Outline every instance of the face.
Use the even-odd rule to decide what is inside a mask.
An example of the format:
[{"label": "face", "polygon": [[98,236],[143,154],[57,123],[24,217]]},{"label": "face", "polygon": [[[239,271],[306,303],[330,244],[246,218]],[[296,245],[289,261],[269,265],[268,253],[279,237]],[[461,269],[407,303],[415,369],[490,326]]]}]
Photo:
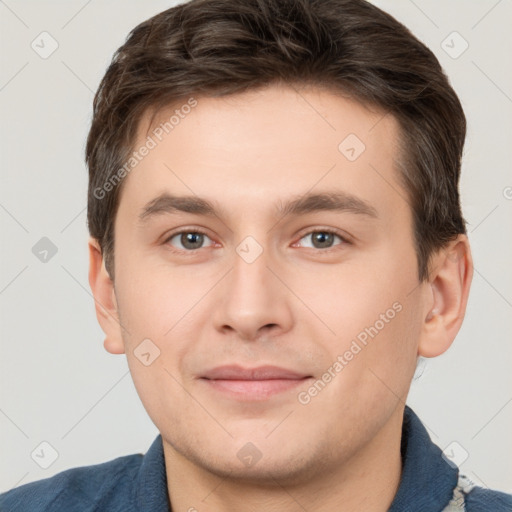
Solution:
[{"label": "face", "polygon": [[143,119],[135,149],[147,144],[149,134],[156,144],[126,177],[115,224],[115,299],[123,331],[118,331],[139,396],[163,438],[166,456],[178,455],[217,474],[243,478],[300,481],[313,473],[330,470],[384,436],[390,422],[402,415],[403,405],[415,367],[419,337],[424,311],[424,288],[419,284],[411,212],[395,168],[398,128],[395,120],[327,90],[272,87],[222,98],[199,98],[166,136],[155,137],[154,127],[174,114],[170,109],[152,127]]}]

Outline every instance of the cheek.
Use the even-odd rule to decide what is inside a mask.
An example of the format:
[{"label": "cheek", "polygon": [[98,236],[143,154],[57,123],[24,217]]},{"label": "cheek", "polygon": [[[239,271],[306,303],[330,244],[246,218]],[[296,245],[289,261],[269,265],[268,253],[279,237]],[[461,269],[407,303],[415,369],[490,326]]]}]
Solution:
[{"label": "cheek", "polygon": [[[324,362],[327,368],[342,356],[344,377],[337,380],[338,386],[373,390],[378,396],[391,392],[386,389],[386,384],[401,396],[406,392],[416,366],[417,344],[420,336],[421,322],[417,292],[412,292],[418,285],[414,258],[407,267],[390,256],[368,264],[356,264],[340,269],[334,277],[332,271],[324,274],[316,274],[314,280],[304,282],[302,290],[304,300],[323,322],[315,321],[311,325],[315,332],[318,345],[323,347],[328,356]],[[329,327],[331,334],[327,332],[325,326]],[[379,383],[379,377],[384,381]]]},{"label": "cheek", "polygon": [[416,366],[418,342],[421,326],[416,305],[410,301],[406,301],[402,297],[401,301],[395,301],[391,307],[383,310],[376,320],[370,320],[369,324],[359,334],[356,340],[363,339],[365,343],[359,343],[361,350],[354,365],[354,379],[358,388],[365,391],[369,407],[379,408],[386,403],[392,403],[405,402]]},{"label": "cheek", "polygon": [[157,359],[148,366],[143,365],[136,356],[127,357],[132,378],[138,395],[148,415],[156,426],[168,428],[171,432],[178,428],[182,417],[189,417],[190,410],[193,406],[193,402],[180,383],[180,378],[176,370],[169,365],[163,352]]},{"label": "cheek", "polygon": [[190,312],[192,317],[200,310],[194,308],[211,286],[208,276],[202,276],[163,264],[150,265],[146,262],[134,260],[127,263],[115,278],[119,283],[116,292],[121,313],[129,333],[127,336],[131,343],[137,343],[137,340],[147,338],[164,341],[172,336],[175,329],[190,321]]},{"label": "cheek", "polygon": [[376,324],[379,331],[388,326],[398,315],[396,310],[402,304],[404,294],[400,285],[396,282],[392,282],[382,273],[376,272],[367,267],[363,268],[352,266],[334,271],[328,268],[324,274],[315,274],[314,278],[302,278],[296,284],[297,293],[316,315],[334,332],[334,336],[341,340],[351,339]]}]

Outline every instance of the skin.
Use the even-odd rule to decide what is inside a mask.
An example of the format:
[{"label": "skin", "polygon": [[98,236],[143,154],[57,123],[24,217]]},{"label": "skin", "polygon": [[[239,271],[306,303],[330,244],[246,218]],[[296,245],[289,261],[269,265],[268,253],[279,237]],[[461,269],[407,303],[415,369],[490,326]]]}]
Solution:
[{"label": "skin", "polygon": [[[394,160],[399,131],[396,120],[325,89],[275,86],[222,98],[197,98],[199,104],[127,175],[115,223],[115,286],[106,272],[97,240],[90,238],[90,283],[96,302],[97,317],[106,336],[104,346],[110,353],[126,355],[136,388],[148,413],[162,435],[172,510],[224,511],[233,510],[386,511],[400,483],[400,443],[403,409],[418,356],[435,357],[449,348],[463,321],[472,274],[472,261],[467,238],[462,235],[432,257],[431,279],[420,284],[413,238],[411,210],[397,177]],[[225,364],[253,367],[269,363],[311,375],[297,387],[262,400],[238,400],[217,391],[198,377],[208,368]],[[342,191],[370,203],[378,217],[345,211],[318,211],[283,218],[275,207],[309,192]],[[402,309],[306,404],[299,403],[298,392],[307,391],[348,348],[359,333],[376,322],[396,302]],[[194,195],[211,201],[217,208],[217,217],[180,212],[158,214],[143,223],[137,219],[145,205],[164,191],[177,195]],[[352,132],[367,146],[363,153],[351,163],[337,147]],[[178,236],[166,241],[178,229],[194,233],[194,228],[206,231],[203,247],[191,252]],[[146,367],[133,352],[148,337],[160,349],[160,356]],[[250,264],[235,249],[250,234],[264,251]],[[236,453],[250,441],[262,456],[253,466],[244,465]],[[327,229],[337,230],[347,241],[335,236],[329,247],[315,245],[314,233]],[[140,123],[136,148],[143,144],[151,128],[147,115]]]}]

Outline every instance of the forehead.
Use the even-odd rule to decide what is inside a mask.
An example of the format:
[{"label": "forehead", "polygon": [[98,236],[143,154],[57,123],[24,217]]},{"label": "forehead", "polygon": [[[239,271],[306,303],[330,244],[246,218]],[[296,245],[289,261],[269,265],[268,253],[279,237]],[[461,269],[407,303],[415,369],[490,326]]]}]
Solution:
[{"label": "forehead", "polygon": [[229,204],[238,204],[242,196],[247,198],[247,205],[262,206],[266,199],[275,203],[285,195],[298,195],[317,187],[325,188],[336,187],[349,190],[353,194],[366,195],[377,186],[384,189],[380,195],[389,195],[389,181],[396,191],[399,187],[395,170],[395,162],[398,151],[398,124],[394,118],[382,111],[367,108],[356,101],[329,90],[311,87],[299,89],[293,87],[273,85],[265,88],[222,97],[200,97],[186,98],[158,111],[154,117],[150,111],[140,121],[134,151],[148,144],[152,147],[125,179],[123,194],[130,209],[138,209],[156,195],[168,191],[179,194],[209,196],[214,201],[220,197]]},{"label": "forehead", "polygon": [[[275,153],[276,142],[285,149],[294,148],[296,152],[300,143],[306,142],[305,149],[321,144],[339,151],[338,144],[348,132],[358,136],[363,143],[378,143],[384,138],[391,142],[399,132],[398,125],[393,116],[381,108],[366,106],[340,91],[308,85],[273,84],[241,93],[217,97],[199,96],[184,97],[163,109],[146,111],[139,123],[135,144],[143,143],[148,135],[156,137],[160,143],[160,134],[164,139],[174,138],[177,144],[206,142],[209,148],[219,150],[243,143],[248,146],[254,146],[253,142],[262,150],[269,148]],[[257,141],[250,140],[253,135],[258,135]],[[193,130],[194,136],[192,142],[189,137]],[[287,127],[289,131],[283,132],[281,127]],[[229,133],[230,139],[224,136]]]}]

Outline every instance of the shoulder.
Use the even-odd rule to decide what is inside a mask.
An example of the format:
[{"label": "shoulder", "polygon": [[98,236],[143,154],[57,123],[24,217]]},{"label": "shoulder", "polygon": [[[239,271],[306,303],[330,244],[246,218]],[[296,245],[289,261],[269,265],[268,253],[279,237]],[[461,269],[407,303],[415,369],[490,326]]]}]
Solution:
[{"label": "shoulder", "polygon": [[502,492],[485,488],[479,487],[469,478],[465,475],[459,473],[457,485],[454,491],[452,500],[449,505],[445,509],[446,512],[459,511],[463,510],[466,512],[512,512],[512,495]]},{"label": "shoulder", "polygon": [[466,512],[486,512],[490,511],[497,512],[512,512],[512,494],[505,493],[480,487],[474,487],[465,497]]},{"label": "shoulder", "polygon": [[111,511],[129,511],[130,496],[133,488],[132,483],[136,477],[143,458],[143,454],[134,454],[117,458],[104,463],[74,468],[61,472],[51,477],[19,486],[0,495],[0,511],[5,512],[76,512],[84,512],[103,509]]}]

